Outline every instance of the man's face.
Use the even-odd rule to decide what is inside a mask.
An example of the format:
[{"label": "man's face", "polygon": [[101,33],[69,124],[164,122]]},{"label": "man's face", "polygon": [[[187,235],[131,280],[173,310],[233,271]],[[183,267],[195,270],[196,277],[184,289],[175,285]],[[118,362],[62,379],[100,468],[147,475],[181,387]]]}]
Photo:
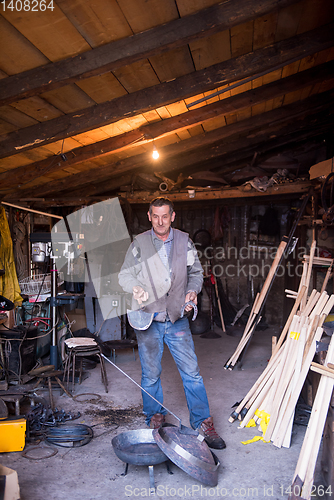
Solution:
[{"label": "man's face", "polygon": [[170,215],[170,209],[168,205],[164,205],[159,207],[152,206],[151,215],[148,211],[148,216],[149,220],[152,224],[153,229],[157,236],[162,239],[167,239],[169,232],[171,224],[175,218],[175,211]]}]

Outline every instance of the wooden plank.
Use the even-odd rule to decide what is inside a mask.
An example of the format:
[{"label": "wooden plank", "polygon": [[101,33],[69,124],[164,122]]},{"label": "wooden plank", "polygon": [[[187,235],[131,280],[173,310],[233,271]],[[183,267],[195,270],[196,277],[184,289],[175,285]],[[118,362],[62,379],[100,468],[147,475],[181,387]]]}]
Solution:
[{"label": "wooden plank", "polygon": [[112,73],[108,73],[103,75],[94,76],[77,82],[76,85],[83,91],[93,100],[97,103],[102,103],[116,98],[127,94],[126,90]]},{"label": "wooden plank", "polygon": [[159,84],[159,80],[148,60],[141,60],[114,70],[114,74],[116,77],[127,91],[127,92],[134,93],[147,88],[155,86]]},{"label": "wooden plank", "polygon": [[331,276],[333,268],[334,259],[332,259],[332,261],[330,265],[329,266],[324,279],[321,290],[321,293],[323,293],[326,289],[329,279]]},{"label": "wooden plank", "polygon": [[26,158],[26,156],[22,154],[23,155],[18,155],[0,160],[0,168],[8,170],[20,167],[21,166],[26,165],[30,163],[30,160]]},{"label": "wooden plank", "polygon": [[265,411],[271,416],[264,436],[266,440],[271,440],[277,422],[279,417],[279,413],[284,397],[286,391],[292,377],[298,350],[297,340],[290,335],[295,332],[299,332],[299,317],[295,315],[293,322],[291,323],[290,330],[285,343],[282,348],[283,349],[282,360],[278,368],[273,387],[273,397]]},{"label": "wooden plank", "polygon": [[[298,340],[298,350],[296,362],[292,379],[284,399],[280,412],[279,419],[276,426],[278,428],[284,411],[289,401],[290,396],[294,389],[296,385],[301,372],[303,355],[303,351],[305,343],[306,331],[305,325],[301,330],[301,334]],[[294,421],[295,411],[291,418],[283,441],[282,446],[289,449],[291,443],[291,439]],[[273,434],[272,441],[275,437],[275,430]]]},{"label": "wooden plank", "polygon": [[[58,109],[65,114],[71,113],[75,113],[80,110],[85,108],[89,110],[89,107],[94,106],[95,102],[91,99],[80,89],[75,85],[68,85],[60,89],[57,89],[46,92],[40,96],[53,106]],[[46,122],[47,123],[54,121],[52,120]],[[62,119],[60,116],[58,119]]]},{"label": "wooden plank", "polygon": [[125,15],[127,21],[134,33],[137,33],[168,22],[178,18],[178,12],[174,0],[165,0],[162,2],[159,0],[118,0],[118,2],[122,11]]},{"label": "wooden plank", "polygon": [[58,109],[39,97],[35,96],[27,99],[21,100],[17,102],[12,102],[11,106],[25,114],[32,117],[36,120],[41,122],[49,120],[57,117],[62,115],[63,113]]},{"label": "wooden plank", "polygon": [[58,5],[73,25],[89,44],[91,47],[95,47],[130,36],[133,34],[124,14],[117,1],[118,0],[95,0],[93,5],[90,0],[82,0],[79,2],[68,2],[68,0],[57,0]]},{"label": "wooden plank", "polygon": [[[4,83],[0,81],[0,94],[4,102],[34,95],[75,81],[79,78],[85,78],[108,72],[125,65],[150,57],[167,50],[187,45],[192,40],[196,40],[200,37],[204,38],[218,32],[270,11],[279,5],[289,5],[297,0],[267,0],[255,5],[247,0],[237,0],[215,5],[199,13],[175,20],[153,29],[113,42],[112,45],[106,44],[85,53],[84,57],[78,56],[20,75],[10,78]],[[148,14],[146,7],[142,12],[142,16]],[[53,43],[52,37],[46,37]]]},{"label": "wooden plank", "polygon": [[24,16],[20,10],[2,9],[2,16],[9,22],[28,40],[43,54],[51,61],[56,61],[73,56],[91,49],[89,45],[66,17],[58,6],[56,2],[53,2],[54,10],[48,9],[43,11],[39,9],[36,11],[29,10],[24,12]]},{"label": "wooden plank", "polygon": [[158,77],[161,82],[169,81],[175,78],[191,73],[194,69],[194,64],[188,47],[180,47],[169,51],[158,54],[149,58],[149,61]]},{"label": "wooden plank", "polygon": [[[11,75],[29,70],[48,63],[48,59],[8,22],[4,17],[0,16],[0,46],[7,49],[0,51],[0,64],[1,68],[7,75]],[[2,82],[2,84],[6,87],[7,83]],[[6,82],[10,82],[8,78],[5,78]]]},{"label": "wooden plank", "polygon": [[[210,144],[214,144],[217,140],[233,136],[235,134],[239,136],[240,132],[245,131],[247,132],[260,126],[267,127],[268,136],[271,132],[276,119],[280,121],[286,117],[293,120],[290,113],[295,113],[300,116],[300,106],[295,106],[272,111],[263,116],[245,120],[237,124],[219,129],[208,133],[202,137],[194,137],[187,141],[183,141],[175,147],[171,146],[164,153],[164,168],[166,172],[173,168],[173,164],[167,158],[187,151],[187,157],[182,159],[183,168],[197,157],[200,162],[200,156],[198,151],[193,152],[194,158],[189,153],[200,145],[203,146]],[[229,145],[223,144],[219,147],[215,146],[214,149],[215,154],[221,154],[220,148],[227,152],[229,147],[233,151],[235,146],[232,141]],[[137,162],[141,166],[147,162],[146,158],[142,158],[138,155]],[[318,102],[314,96],[308,103],[308,113],[312,108],[312,102]],[[133,140],[140,138],[137,131],[132,137]],[[124,138],[127,144],[132,141],[130,136]],[[105,171],[110,177],[110,167],[106,166]],[[295,131],[298,122],[293,122],[292,127]],[[100,169],[98,176],[104,175],[104,169]],[[250,138],[249,142],[258,142],[256,138]],[[33,170],[26,174],[36,176]],[[137,165],[132,163],[127,168],[133,168]],[[126,170],[125,165],[122,165],[122,173]],[[302,120],[302,123],[305,127],[308,123]],[[39,165],[42,171],[46,165]],[[98,142],[97,145],[91,147],[101,148]],[[1,174],[0,179],[4,181],[4,175]],[[326,106],[330,102],[326,100]],[[150,126],[160,125],[158,123]],[[76,183],[80,180],[76,178]],[[114,175],[118,174],[115,170]]]},{"label": "wooden plank", "polygon": [[80,144],[84,146],[86,145],[95,144],[95,143],[106,139],[109,136],[101,129],[96,129],[83,134],[82,134],[75,136],[74,139]]},{"label": "wooden plank", "polygon": [[298,33],[302,33],[320,26],[327,23],[329,20],[334,18],[334,3],[330,0],[318,0],[315,2],[312,0],[308,0],[303,3],[303,7],[299,23],[298,29]]},{"label": "wooden plank", "polygon": [[0,134],[3,135],[15,131],[13,130],[17,130],[17,126],[14,125],[9,123],[4,120],[0,119]]},{"label": "wooden plank", "polygon": [[310,180],[315,179],[323,175],[327,176],[328,175],[332,172],[332,166],[334,159],[330,157],[330,159],[325,160],[316,164],[311,167],[309,172],[310,176]]},{"label": "wooden plank", "polygon": [[327,376],[334,379],[334,370],[327,367],[323,365],[313,362],[312,362],[310,367],[311,371],[313,371],[322,375]]},{"label": "wooden plank", "polygon": [[[71,182],[75,184],[70,190],[68,183],[54,183],[53,187],[47,184],[43,187],[51,194],[53,191],[53,198],[62,190],[72,191],[68,193],[69,196],[90,197],[107,191],[113,191],[124,184],[124,175],[121,180],[119,176],[122,172],[124,166],[124,172],[131,172],[125,184],[131,182],[131,175],[136,172],[138,167],[142,172],[143,168],[143,163],[138,163],[137,158],[124,160],[120,163],[117,159],[115,164],[102,167],[94,172],[94,183],[92,183],[92,171],[89,175],[72,177]],[[30,189],[26,189],[21,192],[16,192],[12,194],[8,194],[5,198],[18,200],[19,199],[29,197],[30,193]],[[288,193],[298,193],[307,192],[310,184],[306,183],[305,188],[300,189],[297,185],[291,184],[286,188]],[[198,198],[206,199],[217,199],[222,195],[215,191],[211,198],[210,193],[198,194]],[[142,157],[148,171],[152,168],[150,161],[150,156],[147,154]],[[193,162],[199,159],[197,154],[188,154],[189,164],[193,165]],[[243,196],[257,196],[258,192],[254,190],[243,191]],[[277,192],[275,193],[276,188],[268,191],[269,195],[265,199],[269,201],[270,193],[279,194],[284,194],[286,191],[280,191],[277,187]],[[184,199],[188,199],[188,193],[180,195],[180,200]],[[182,159],[182,171],[188,172],[184,168],[184,159]],[[210,160],[210,167],[212,164],[212,154]],[[148,194],[146,199],[150,199],[150,194]],[[110,172],[114,174],[111,178]],[[82,169],[86,164],[82,164]],[[160,194],[156,192],[156,197]],[[200,168],[203,169],[203,163]]]},{"label": "wooden plank", "polygon": [[283,40],[287,38],[295,36],[297,34],[299,21],[301,17],[303,8],[303,3],[299,2],[299,3],[288,6],[280,10],[278,14],[277,23],[277,27],[275,37],[275,42]]},{"label": "wooden plank", "polygon": [[[196,189],[194,200],[218,200],[251,197],[249,198],[258,197],[262,198],[265,196],[279,195],[297,193],[305,193],[309,189],[310,185],[306,180],[303,186],[299,183],[292,188],[292,184],[285,186],[280,186],[278,190],[271,189],[266,193],[262,193],[255,191],[250,191],[246,193],[241,189],[235,188],[226,188],[219,190],[213,190],[205,191]],[[128,193],[122,193],[129,203],[146,203],[154,197],[159,195],[159,193],[145,192],[139,192],[133,195],[129,195]],[[177,193],[169,192],[168,196],[173,202],[190,200],[188,192],[182,193]]]},{"label": "wooden plank", "polygon": [[236,26],[231,28],[231,49],[232,57],[237,57],[253,50],[254,21],[252,20],[245,23],[239,24]]},{"label": "wooden plank", "polygon": [[317,243],[316,240],[313,240],[311,246],[310,250],[310,254],[308,266],[308,272],[306,278],[306,282],[307,292],[308,294],[308,291],[310,283],[313,265],[313,261],[316,247]]},{"label": "wooden plank", "polygon": [[181,16],[186,16],[200,11],[204,8],[207,8],[212,6],[220,2],[222,0],[192,0],[190,3],[189,0],[177,0],[177,4],[179,12]]},{"label": "wooden plank", "polygon": [[181,77],[171,82],[167,82],[102,104],[81,111],[79,117],[77,113],[71,113],[65,117],[60,117],[34,127],[29,127],[19,134],[15,134],[15,138],[9,134],[5,141],[1,143],[1,157],[12,154],[20,148],[35,147],[37,138],[44,143],[50,142],[106,124],[106,116],[108,124],[114,122],[126,115],[133,115],[176,101],[181,92],[183,98],[189,97],[200,90],[205,91],[213,88],[215,84],[221,84],[223,79],[231,81],[241,77],[245,77],[263,68],[263,60],[268,61],[271,66],[296,55],[301,51],[318,51],[325,44],[332,43],[332,25],[327,28],[323,28],[317,36],[313,33],[311,41],[309,33],[305,40],[303,36],[274,45],[217,65],[212,68]]},{"label": "wooden plank", "polygon": [[[229,419],[231,423],[237,418],[242,421],[243,417],[241,413],[244,408],[248,410],[257,396],[261,391],[276,368],[279,362],[282,351],[276,353],[269,361],[266,367],[251,388],[243,399],[232,413]],[[249,416],[252,417],[252,415]]]},{"label": "wooden plank", "polygon": [[254,20],[253,50],[259,49],[275,42],[275,35],[276,31],[277,21],[278,12],[276,11],[263,16],[259,17]]},{"label": "wooden plank", "polygon": [[278,352],[283,342],[290,327],[292,321],[297,312],[299,306],[303,297],[306,292],[306,285],[302,286],[296,298],[296,300],[287,320],[277,343],[273,352],[273,356]]},{"label": "wooden plank", "polygon": [[[299,476],[303,484],[303,488],[301,494],[302,498],[311,498],[312,485],[315,467],[327,415],[333,388],[333,380],[326,376],[322,376],[320,380],[307,429],[304,438],[294,475],[294,479]],[[334,361],[334,339],[331,340],[326,358],[326,362],[330,362]]]},{"label": "wooden plank", "polygon": [[[193,165],[194,162],[200,162],[202,158],[210,158],[210,162],[214,156],[221,156],[224,151],[225,155],[229,150],[234,151],[236,145],[234,141],[218,146],[214,144],[219,138],[231,136],[235,135],[235,140],[240,142],[240,138],[239,134],[241,130],[249,132],[254,126],[255,129],[258,125],[257,119],[260,119],[262,128],[265,127],[267,136],[261,136],[266,148],[270,148],[270,137],[275,129],[277,134],[277,125],[275,128],[275,119],[279,121],[279,128],[283,127],[281,121],[284,116],[288,116],[293,122],[289,127],[284,127],[284,132],[288,133],[288,129],[294,132],[297,130],[297,120],[294,120],[291,114],[291,109],[285,109],[275,110],[266,114],[266,124],[263,116],[254,118],[240,122],[230,127],[223,127],[220,130],[211,132],[202,137],[195,137],[174,146],[170,146],[164,152],[164,162],[160,169],[169,172],[179,167],[178,158],[173,159],[173,156],[186,152],[186,155],[181,155],[180,160],[184,172],[187,165]],[[127,162],[123,162],[118,165],[113,165],[113,176],[132,170],[133,172],[137,167],[143,168],[143,164],[147,164],[147,156],[143,157],[137,155],[134,160]],[[110,178],[110,164],[102,168],[96,173],[96,181],[105,177]],[[299,107],[294,107],[294,112],[300,121],[300,126],[308,126],[308,124],[300,113]],[[81,185],[89,181],[92,190],[91,179],[86,179],[76,176],[73,187]],[[64,189],[64,186],[54,184],[51,186],[45,186],[45,192],[49,192],[50,189]],[[253,136],[247,139],[248,146],[253,143],[258,145],[258,138]],[[205,145],[209,145],[210,143],[215,145],[200,152],[197,149],[199,144]],[[315,99],[310,97],[309,105],[307,109],[308,114],[311,109],[311,103]],[[276,137],[273,145],[277,146],[278,142]],[[286,144],[287,138],[285,133],[284,141]],[[326,106],[330,102],[326,99]],[[246,146],[246,142],[242,144]]]},{"label": "wooden plank", "polygon": [[231,58],[230,39],[229,29],[208,37],[203,40],[201,39],[193,41],[189,45],[196,70],[201,70],[210,66],[227,60]]},{"label": "wooden plank", "polygon": [[16,109],[10,105],[6,106],[8,105],[0,107],[0,118],[9,123],[13,125],[16,129],[28,127],[32,126],[38,122],[36,120],[29,116]]},{"label": "wooden plank", "polygon": [[296,405],[302,388],[304,384],[312,360],[315,353],[316,345],[316,341],[320,340],[322,333],[322,328],[317,328],[312,344],[307,357],[303,362],[302,369],[298,378],[298,380],[292,393],[290,397],[290,400],[282,418],[279,431],[277,433],[273,444],[278,447],[281,447],[283,441],[292,415],[294,411]]}]

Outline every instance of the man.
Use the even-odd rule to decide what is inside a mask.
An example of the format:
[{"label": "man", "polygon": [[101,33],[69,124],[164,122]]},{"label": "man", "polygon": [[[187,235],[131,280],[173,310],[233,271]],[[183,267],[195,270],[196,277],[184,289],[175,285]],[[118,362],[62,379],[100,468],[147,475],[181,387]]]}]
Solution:
[{"label": "man", "polygon": [[[129,248],[119,275],[119,284],[127,292],[132,293],[132,311],[128,311],[128,318],[136,333],[142,370],[142,387],[157,400],[163,404],[163,394],[160,377],[161,373],[161,361],[165,342],[170,350],[181,376],[190,415],[190,423],[193,429],[201,429],[210,448],[221,449],[225,448],[225,443],[215,430],[202,377],[200,375],[188,318],[181,317],[182,305],[185,312],[189,312],[197,302],[197,295],[201,289],[203,281],[203,270],[198,258],[196,250],[187,233],[172,228],[171,224],[175,219],[173,204],[169,199],[160,197],[153,200],[149,207],[148,218],[152,225],[151,229],[137,236]],[[143,408],[147,424],[157,428],[165,421],[166,410],[143,391]]]}]

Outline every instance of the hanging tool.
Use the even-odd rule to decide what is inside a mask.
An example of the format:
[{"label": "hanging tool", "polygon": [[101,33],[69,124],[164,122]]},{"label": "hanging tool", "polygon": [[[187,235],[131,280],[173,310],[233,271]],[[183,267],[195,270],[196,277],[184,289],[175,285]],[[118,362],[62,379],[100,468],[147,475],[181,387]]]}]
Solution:
[{"label": "hanging tool", "polygon": [[218,290],[217,279],[213,274],[211,271],[210,274],[211,283],[214,284],[215,290],[218,306],[220,316],[222,327],[223,332],[225,333],[226,331],[223,315],[220,299]]},{"label": "hanging tool", "polygon": [[247,308],[248,306],[249,308],[249,304],[245,304],[237,313],[232,323],[231,322],[231,326],[234,326],[237,321],[242,315]]}]

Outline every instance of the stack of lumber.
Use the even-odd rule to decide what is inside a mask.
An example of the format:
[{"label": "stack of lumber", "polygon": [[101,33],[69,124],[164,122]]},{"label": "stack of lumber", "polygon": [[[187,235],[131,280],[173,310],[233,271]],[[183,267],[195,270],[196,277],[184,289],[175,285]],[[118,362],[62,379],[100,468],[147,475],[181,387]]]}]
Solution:
[{"label": "stack of lumber", "polygon": [[[269,422],[263,434],[264,440],[273,442],[276,447],[290,447],[290,442],[295,408],[316,351],[316,342],[320,341],[323,332],[322,324],[334,305],[334,294],[330,298],[326,292],[320,293],[313,290],[304,308],[294,314],[286,330],[288,334],[283,346],[278,343],[268,364],[264,371],[235,411],[228,421],[233,421],[236,417],[242,420],[240,427],[244,427],[253,419],[259,424],[263,418]],[[300,303],[305,293],[305,286],[303,286],[295,302]]]},{"label": "stack of lumber", "polygon": [[225,363],[224,368],[227,369],[232,370],[242,357],[249,343],[257,325],[258,325],[261,319],[261,312],[264,305],[272,284],[285,251],[288,241],[288,237],[283,237],[281,244],[279,246],[270,269],[260,293],[256,296],[246,325],[240,341],[235,351],[228,361]]},{"label": "stack of lumber", "polygon": [[[308,500],[315,494],[313,485],[314,473],[324,428],[333,390],[334,378],[334,334],[330,342],[324,366],[316,363],[312,363],[311,369],[321,374],[321,377],[312,409],[312,411],[295,471],[289,499],[301,498]],[[322,496],[326,492],[321,492]]]},{"label": "stack of lumber", "polygon": [[[295,300],[294,304],[267,366],[258,379],[230,416],[229,421],[240,420],[240,428],[247,426],[251,420],[258,424],[264,439],[278,447],[289,447],[290,443],[295,409],[306,378],[310,369],[322,375],[314,402],[310,419],[291,486],[290,500],[302,499],[309,500],[313,492],[312,486],[315,467],[333,389],[334,379],[334,334],[332,337],[324,366],[313,362],[317,345],[323,334],[323,324],[334,305],[334,295],[329,296],[325,290],[333,269],[334,259],[315,257],[315,241],[313,241],[309,255],[303,255],[303,270],[298,291],[286,290],[287,296]],[[328,267],[320,293],[315,288],[308,294],[313,265]]]},{"label": "stack of lumber", "polygon": [[[283,239],[273,262],[262,289],[256,296],[246,325],[243,334],[235,351],[223,367],[231,371],[242,358],[255,330],[261,319],[261,312],[279,265],[282,259],[286,247]],[[328,281],[332,274],[334,259],[319,257],[315,256],[316,248],[316,240],[313,240],[310,250],[310,255],[303,255],[303,271],[298,291],[287,290],[287,297],[295,299],[300,296],[301,287],[306,286],[306,291],[301,298],[301,307],[305,308],[312,271],[314,265],[328,267],[326,275],[321,288],[321,293],[326,289]]]}]

